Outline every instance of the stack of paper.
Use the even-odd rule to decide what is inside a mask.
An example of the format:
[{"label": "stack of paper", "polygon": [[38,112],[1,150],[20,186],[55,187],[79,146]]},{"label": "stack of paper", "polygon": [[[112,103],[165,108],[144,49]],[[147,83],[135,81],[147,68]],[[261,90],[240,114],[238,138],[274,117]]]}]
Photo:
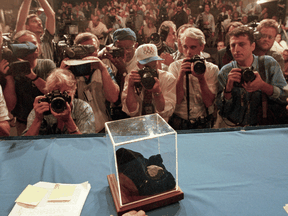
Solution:
[{"label": "stack of paper", "polygon": [[64,216],[78,216],[80,215],[86,199],[91,188],[91,185],[87,182],[80,184],[59,184],[44,182],[39,182],[34,185],[28,185],[15,201],[16,203],[9,215],[10,216],[37,216],[59,215]]}]

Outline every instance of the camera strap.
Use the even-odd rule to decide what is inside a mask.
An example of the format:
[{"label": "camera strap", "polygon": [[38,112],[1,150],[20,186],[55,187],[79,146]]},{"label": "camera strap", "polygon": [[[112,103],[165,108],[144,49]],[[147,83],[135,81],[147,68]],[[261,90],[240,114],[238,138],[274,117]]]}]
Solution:
[{"label": "camera strap", "polygon": [[146,115],[155,113],[155,108],[152,102],[152,92],[145,89],[144,91],[144,95],[142,105],[142,115]]},{"label": "camera strap", "polygon": [[[264,61],[264,56],[259,56],[258,59],[258,70],[259,70],[258,72],[260,75],[262,79],[262,80],[266,82],[265,66]],[[263,91],[262,94],[262,117],[263,119],[267,119],[268,101],[267,96]]]},{"label": "camera strap", "polygon": [[190,92],[189,87],[189,72],[186,72],[186,94],[187,108],[187,112],[188,122],[190,122],[190,97],[189,90]]}]

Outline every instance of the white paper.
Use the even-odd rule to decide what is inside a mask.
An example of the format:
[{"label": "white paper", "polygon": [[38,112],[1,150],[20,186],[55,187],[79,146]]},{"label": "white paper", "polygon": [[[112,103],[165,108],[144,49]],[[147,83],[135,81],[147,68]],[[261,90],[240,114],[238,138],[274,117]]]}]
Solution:
[{"label": "white paper", "polygon": [[56,184],[47,182],[39,182],[33,185],[39,187],[40,187],[48,190],[47,194],[37,206],[33,208],[28,208],[20,205],[16,203],[8,216],[50,216],[54,215],[61,216],[80,216],[83,207],[87,197],[92,186],[87,182],[80,184],[61,184],[64,185],[76,185],[76,187],[72,197],[69,202],[48,202],[48,199],[54,188]]}]

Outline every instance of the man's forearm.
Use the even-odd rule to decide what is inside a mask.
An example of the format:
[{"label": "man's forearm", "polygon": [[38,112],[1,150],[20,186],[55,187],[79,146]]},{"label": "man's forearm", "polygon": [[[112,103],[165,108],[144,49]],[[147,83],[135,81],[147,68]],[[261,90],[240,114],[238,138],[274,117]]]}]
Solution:
[{"label": "man's forearm", "polygon": [[114,82],[113,81],[109,73],[108,74],[108,70],[105,67],[101,70],[102,74],[103,87],[104,91],[106,100],[108,100],[110,102],[115,103],[118,99],[119,94],[120,90],[119,86]]},{"label": "man's forearm", "polygon": [[181,104],[182,100],[183,100],[184,94],[185,93],[184,90],[183,86],[184,82],[184,76],[182,76],[180,75],[177,81],[176,86],[176,100],[177,104]]},{"label": "man's forearm", "polygon": [[0,124],[0,136],[9,136],[10,134],[10,126],[8,121],[1,121]]},{"label": "man's forearm", "polygon": [[137,101],[135,96],[134,87],[130,87],[129,85],[128,89],[126,101],[126,103],[128,110],[130,113],[135,111],[137,108]]},{"label": "man's forearm", "polygon": [[29,13],[31,2],[33,0],[24,0],[21,6],[20,7],[18,14],[16,25],[16,32],[18,32],[22,30],[25,30],[25,25],[27,18],[27,17]]},{"label": "man's forearm", "polygon": [[208,87],[207,83],[205,79],[206,78],[203,78],[199,80],[200,87],[202,95],[202,98],[204,103],[206,107],[210,107],[214,102],[215,98],[215,94],[212,93]]},{"label": "man's forearm", "polygon": [[29,129],[28,130],[25,134],[25,136],[35,136],[39,135],[39,130],[41,126],[42,120],[40,120],[36,118],[35,118],[32,123]]},{"label": "man's forearm", "polygon": [[50,5],[47,0],[37,0],[39,1],[41,5],[44,10],[44,12],[47,18],[46,21],[46,28],[52,36],[53,35],[55,34],[55,24],[56,26],[55,17],[55,13],[51,6]]},{"label": "man's forearm", "polygon": [[13,76],[9,75],[10,76],[6,76],[6,80],[7,82],[5,88],[3,92],[7,107],[9,112],[11,112],[15,107],[17,102],[17,98],[15,88],[15,82]]}]

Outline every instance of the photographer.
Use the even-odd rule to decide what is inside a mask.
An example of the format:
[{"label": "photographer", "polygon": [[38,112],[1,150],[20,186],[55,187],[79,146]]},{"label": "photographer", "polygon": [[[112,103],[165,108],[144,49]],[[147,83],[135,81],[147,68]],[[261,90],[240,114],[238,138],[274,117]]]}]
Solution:
[{"label": "photographer", "polygon": [[181,35],[180,39],[184,54],[186,58],[173,62],[169,67],[168,71],[172,73],[176,77],[177,81],[176,89],[177,101],[176,108],[172,117],[169,122],[172,127],[177,130],[186,129],[193,129],[211,127],[211,115],[214,111],[214,101],[218,88],[218,82],[217,77],[218,71],[218,67],[200,57],[200,55],[204,48],[205,44],[205,37],[202,31],[196,28],[191,27],[186,29]]},{"label": "photographer", "polygon": [[177,3],[177,12],[171,19],[175,24],[177,28],[177,29],[182,25],[188,23],[188,17],[187,13],[183,10],[183,2],[179,1]]},{"label": "photographer", "polygon": [[171,21],[164,21],[160,26],[158,31],[158,35],[159,33],[161,39],[162,39],[164,43],[167,47],[164,51],[171,54],[177,51],[178,48],[176,42],[177,38],[176,37],[176,25]]},{"label": "photographer", "polygon": [[130,9],[129,14],[126,19],[126,27],[130,28],[131,29],[138,35],[139,35],[139,31],[141,31],[141,29],[144,24],[144,13],[141,9],[140,10],[136,4],[133,4],[132,7],[132,9]]},{"label": "photographer", "polygon": [[172,114],[175,108],[176,99],[175,90],[175,79],[172,74],[165,71],[159,70],[160,66],[159,60],[163,60],[157,55],[157,47],[153,44],[143,44],[137,48],[135,53],[137,60],[137,64],[140,70],[133,70],[126,76],[124,88],[122,96],[123,111],[127,113],[128,115],[133,117],[147,114],[158,113],[168,122],[168,120]]},{"label": "photographer", "polygon": [[33,103],[36,96],[45,94],[45,82],[46,78],[50,72],[56,67],[54,63],[49,59],[38,59],[39,51],[39,45],[35,34],[27,30],[23,30],[15,34],[14,40],[21,44],[22,43],[30,42],[34,44],[37,48],[34,52],[25,56],[22,60],[28,61],[29,65],[27,71],[17,70],[15,75],[7,73],[9,69],[9,62],[6,60],[1,61],[0,66],[2,73],[6,74],[5,78],[7,82],[4,90],[4,94],[7,105],[8,110],[16,117],[16,123],[17,133],[19,137],[23,131],[26,127],[27,122],[27,118],[30,112],[33,108]]},{"label": "photographer", "polygon": [[215,24],[214,17],[210,12],[210,6],[209,4],[205,4],[204,10],[205,11],[198,15],[196,22],[198,24],[198,28],[200,28],[204,34],[205,35],[205,39],[207,43],[208,46],[212,46],[211,45],[215,32]]},{"label": "photographer", "polygon": [[115,120],[126,118],[129,117],[122,111],[121,98],[121,93],[123,90],[125,77],[130,73],[130,71],[137,68],[137,63],[135,53],[135,51],[138,45],[136,36],[135,32],[128,28],[117,29],[113,34],[113,43],[104,48],[99,52],[99,56],[112,70],[115,75],[116,81],[120,88],[120,92],[118,100],[114,103],[111,104],[110,114],[112,119]]},{"label": "photographer", "polygon": [[285,68],[284,61],[284,60],[281,54],[276,51],[271,49],[275,41],[276,36],[278,32],[278,29],[279,23],[272,19],[263,19],[259,24],[256,29],[260,34],[260,38],[256,38],[256,46],[254,51],[253,52],[254,55],[260,56],[267,55],[271,56],[278,62],[283,72]]},{"label": "photographer", "polygon": [[[28,117],[27,129],[23,133],[23,135],[28,136],[59,134],[72,134],[95,133],[95,118],[92,109],[89,104],[79,99],[75,99],[74,97],[76,90],[76,80],[73,74],[67,70],[57,68],[47,77],[46,90],[49,94],[45,96],[36,96],[33,106],[35,108],[30,113]],[[50,111],[52,113],[45,113]]]},{"label": "photographer", "polygon": [[[113,103],[117,101],[119,93],[119,87],[116,82],[112,73],[106,65],[98,58],[99,42],[96,36],[88,32],[77,34],[75,41],[74,41],[76,45],[93,45],[96,51],[83,59],[84,60],[94,60],[98,61],[91,64],[91,73],[84,75],[76,75],[77,84],[77,88],[78,98],[83,100],[89,103],[93,110],[95,117],[95,123],[96,133],[104,132],[105,122],[110,121],[107,111],[105,102],[107,101]],[[61,65],[61,68],[66,68],[64,61]]]},{"label": "photographer", "polygon": [[49,59],[53,60],[54,59],[53,54],[53,48],[52,41],[54,38],[56,21],[55,20],[55,13],[50,5],[47,0],[39,0],[39,2],[44,10],[44,12],[47,18],[46,21],[46,25],[45,23],[46,28],[44,31],[43,27],[42,22],[39,17],[35,14],[31,14],[29,15],[28,16],[31,3],[32,0],[23,0],[23,2],[19,10],[18,15],[16,27],[16,33],[22,30],[28,30],[36,34],[37,42],[40,44],[41,48],[39,51],[39,58],[45,59]]},{"label": "photographer", "polygon": [[[240,26],[229,33],[231,52],[235,60],[228,64],[222,67],[218,75],[218,79],[221,87],[217,97],[217,106],[220,116],[218,116],[215,128],[242,126],[255,125],[259,124],[262,118],[266,118],[267,111],[265,101],[266,96],[274,101],[285,101],[284,87],[286,89],[287,85],[280,67],[274,58],[267,56],[260,57],[253,55],[253,53],[255,46],[253,30],[245,26]],[[262,108],[263,115],[260,118],[259,114]]]}]

